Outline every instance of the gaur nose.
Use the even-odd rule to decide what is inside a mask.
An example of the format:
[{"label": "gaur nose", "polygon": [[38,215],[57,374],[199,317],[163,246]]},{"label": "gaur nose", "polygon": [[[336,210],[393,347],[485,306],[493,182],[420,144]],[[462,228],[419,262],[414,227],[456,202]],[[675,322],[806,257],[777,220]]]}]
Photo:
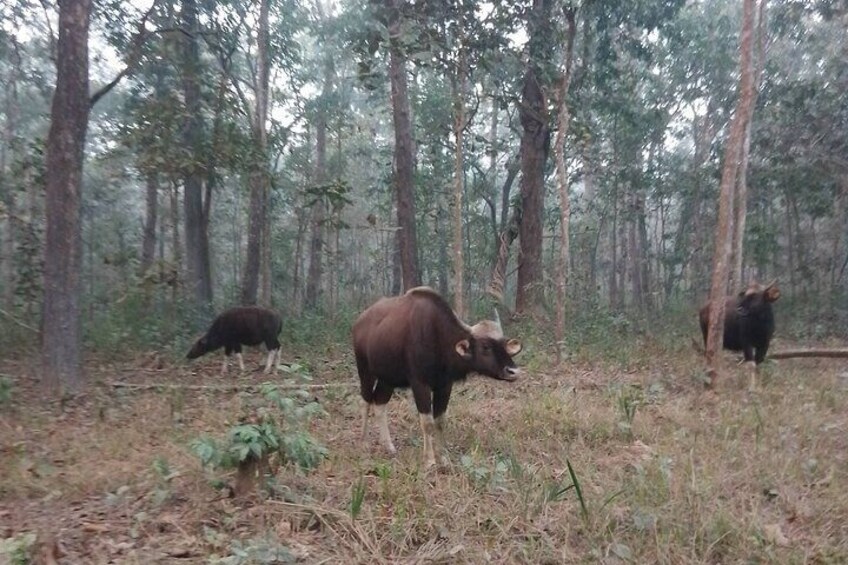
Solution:
[{"label": "gaur nose", "polygon": [[506,373],[511,376],[518,376],[521,372],[519,368],[515,367],[507,367],[506,369]]}]

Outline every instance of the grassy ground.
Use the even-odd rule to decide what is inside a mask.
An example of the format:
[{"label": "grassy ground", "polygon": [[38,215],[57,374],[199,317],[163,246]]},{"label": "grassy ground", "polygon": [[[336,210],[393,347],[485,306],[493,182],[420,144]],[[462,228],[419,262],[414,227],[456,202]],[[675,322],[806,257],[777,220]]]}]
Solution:
[{"label": "grassy ground", "polygon": [[[390,425],[399,453],[395,458],[383,453],[374,428],[364,444],[359,439],[359,404],[352,361],[344,348],[333,349],[311,369],[316,382],[339,385],[311,391],[327,413],[311,422],[310,433],[328,449],[328,458],[310,473],[282,466],[270,481],[271,490],[243,498],[230,498],[211,485],[227,473],[203,469],[189,445],[202,434],[221,436],[236,421],[247,397],[232,392],[164,389],[130,390],[112,388],[107,382],[199,384],[256,383],[265,380],[260,372],[221,378],[217,355],[189,367],[147,357],[124,363],[88,363],[89,387],[85,395],[64,403],[44,403],[24,361],[5,361],[0,369],[12,383],[11,397],[0,409],[0,540],[0,563],[9,557],[14,542],[44,563],[205,563],[220,557],[224,563],[300,562],[325,563],[736,563],[740,562],[837,563],[848,561],[848,378],[844,361],[788,360],[766,366],[759,394],[746,393],[743,371],[726,358],[729,376],[715,393],[704,393],[696,381],[698,359],[693,351],[655,352],[645,343],[636,363],[608,365],[577,358],[558,369],[530,354],[524,363],[532,369],[517,384],[497,383],[477,376],[456,388],[448,412],[449,467],[423,472],[418,423],[409,395],[398,395],[390,405]],[[265,354],[253,352],[246,356],[250,370],[260,365]]]}]

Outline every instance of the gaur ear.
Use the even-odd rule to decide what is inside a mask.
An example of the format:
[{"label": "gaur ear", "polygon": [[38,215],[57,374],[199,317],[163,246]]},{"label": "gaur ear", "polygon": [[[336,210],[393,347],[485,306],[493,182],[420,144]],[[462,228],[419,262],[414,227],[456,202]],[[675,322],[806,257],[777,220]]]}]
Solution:
[{"label": "gaur ear", "polygon": [[779,299],[781,294],[779,289],[775,286],[770,286],[765,292],[765,300],[769,302],[774,302]]},{"label": "gaur ear", "polygon": [[520,341],[516,339],[511,339],[507,341],[505,347],[506,351],[510,356],[514,356],[518,354],[522,351],[522,345]]},{"label": "gaur ear", "polygon": [[455,348],[456,352],[464,359],[470,359],[472,355],[471,352],[471,346],[469,340],[464,339],[456,343]]}]

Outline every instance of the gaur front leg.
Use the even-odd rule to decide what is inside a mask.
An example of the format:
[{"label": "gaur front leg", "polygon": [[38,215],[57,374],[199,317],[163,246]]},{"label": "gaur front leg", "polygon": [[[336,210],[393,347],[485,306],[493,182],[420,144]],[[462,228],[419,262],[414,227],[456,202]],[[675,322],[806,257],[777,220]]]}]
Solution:
[{"label": "gaur front leg", "polygon": [[452,384],[450,381],[445,387],[437,389],[433,391],[433,412],[437,439],[436,443],[441,454],[440,458],[443,465],[449,465],[449,460],[446,445],[444,438],[444,431],[446,416],[446,411],[452,391]]},{"label": "gaur front leg", "polygon": [[393,388],[387,386],[380,382],[378,382],[375,388],[373,397],[374,399],[374,409],[379,429],[381,442],[387,451],[391,454],[395,454],[397,451],[391,437],[388,426],[388,420],[387,405],[393,393]]},{"label": "gaur front leg", "polygon": [[745,346],[743,351],[744,355],[746,370],[749,376],[749,390],[756,390],[758,386],[757,379],[757,361],[755,361],[754,348],[750,346]]},{"label": "gaur front leg", "polygon": [[411,385],[414,398],[419,415],[419,420],[422,432],[422,436],[424,464],[426,468],[434,466],[436,462],[435,460],[434,439],[436,428],[432,410],[433,398],[433,393],[430,387],[417,378],[411,378]]}]

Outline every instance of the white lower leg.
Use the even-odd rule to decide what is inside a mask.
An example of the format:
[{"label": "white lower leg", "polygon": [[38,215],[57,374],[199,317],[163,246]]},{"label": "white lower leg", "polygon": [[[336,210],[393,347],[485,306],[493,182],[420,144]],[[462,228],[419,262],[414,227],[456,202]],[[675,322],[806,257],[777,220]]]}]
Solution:
[{"label": "white lower leg", "polygon": [[225,356],[222,363],[221,371],[221,375],[225,375],[227,373],[229,356],[225,355]]},{"label": "white lower leg", "polygon": [[753,390],[757,389],[758,385],[757,380],[757,366],[754,361],[750,361],[746,363],[746,367],[749,374],[749,389]]},{"label": "white lower leg", "polygon": [[433,417],[431,413],[419,413],[419,419],[422,432],[424,455],[424,462],[426,468],[435,465],[434,436],[436,427]]},{"label": "white lower leg", "polygon": [[434,420],[436,433],[436,440],[434,443],[435,448],[439,451],[442,464],[448,465],[449,461],[447,454],[446,446],[444,438],[444,430],[446,423],[446,415],[442,414]]},{"label": "white lower leg", "polygon": [[269,350],[267,355],[265,368],[264,371],[266,374],[270,372],[271,367],[272,367],[275,356],[278,351],[277,349],[272,349],[274,350]]},{"label": "white lower leg", "polygon": [[282,363],[281,358],[281,348],[277,348],[276,351],[276,369],[277,371],[281,370]]},{"label": "white lower leg", "polygon": [[364,400],[362,402],[362,421],[361,438],[363,442],[365,441],[367,436],[369,416],[370,416],[372,405]]},{"label": "white lower leg", "polygon": [[396,449],[391,438],[388,426],[388,422],[387,405],[375,404],[374,408],[379,427],[381,440],[385,448],[392,454],[396,453]]},{"label": "white lower leg", "polygon": [[245,367],[242,354],[239,352],[236,354],[238,359],[240,369],[241,373],[245,371]]}]

